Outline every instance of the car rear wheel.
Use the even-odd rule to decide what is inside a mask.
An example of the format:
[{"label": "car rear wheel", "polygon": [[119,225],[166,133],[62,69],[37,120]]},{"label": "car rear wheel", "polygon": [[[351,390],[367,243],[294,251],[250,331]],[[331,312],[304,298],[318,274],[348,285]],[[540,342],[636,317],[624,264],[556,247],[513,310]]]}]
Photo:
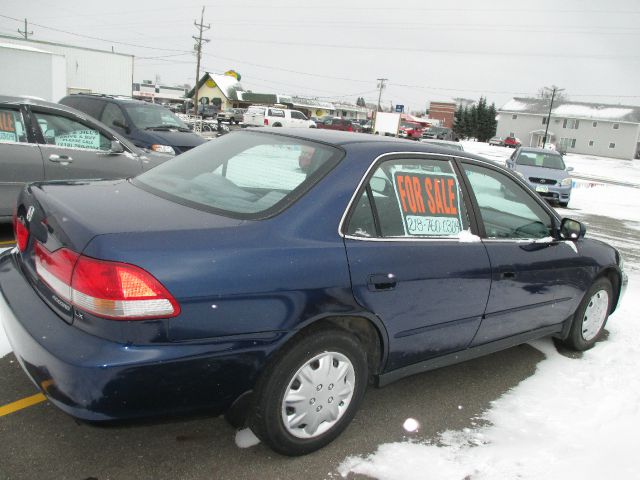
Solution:
[{"label": "car rear wheel", "polygon": [[265,371],[256,387],[256,399],[250,425],[255,434],[276,452],[286,455],[294,456],[306,454],[323,447],[335,439],[347,426],[353,418],[363,398],[368,378],[366,355],[358,339],[347,331],[335,329],[314,330],[298,337],[285,348]]},{"label": "car rear wheel", "polygon": [[575,350],[582,351],[592,348],[601,337],[603,332],[610,312],[613,295],[612,287],[610,281],[605,278],[601,278],[596,281],[585,295],[581,303],[575,313],[573,321],[568,337],[564,341],[565,345]]}]

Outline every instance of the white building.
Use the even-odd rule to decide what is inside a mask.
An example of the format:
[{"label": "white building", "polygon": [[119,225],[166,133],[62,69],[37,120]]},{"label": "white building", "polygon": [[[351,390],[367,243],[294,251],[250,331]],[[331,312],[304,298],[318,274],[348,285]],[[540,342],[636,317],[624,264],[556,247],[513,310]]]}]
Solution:
[{"label": "white building", "polygon": [[0,95],[21,96],[26,95],[41,98],[48,101],[56,101],[66,94],[66,61],[64,56],[37,48],[0,42],[0,62],[6,74],[0,75]]},{"label": "white building", "polygon": [[[559,101],[554,103],[547,134],[547,141],[553,143],[561,151],[624,159],[635,159],[640,149],[640,107],[580,102]],[[513,98],[499,110],[497,130],[497,136],[513,136],[518,137],[524,146],[542,146],[550,104],[548,99],[526,98]]]},{"label": "white building", "polygon": [[[133,55],[36,40],[27,40],[10,36],[0,35],[0,42],[10,44],[37,49],[63,56],[66,61],[66,82],[64,94],[81,92],[88,93],[99,93],[116,95],[131,96],[132,92],[134,60]],[[20,72],[19,78],[23,79],[23,70],[17,69],[12,65],[2,63],[2,67],[4,72]],[[36,95],[25,91],[23,95]],[[60,97],[51,99],[58,102]]]}]

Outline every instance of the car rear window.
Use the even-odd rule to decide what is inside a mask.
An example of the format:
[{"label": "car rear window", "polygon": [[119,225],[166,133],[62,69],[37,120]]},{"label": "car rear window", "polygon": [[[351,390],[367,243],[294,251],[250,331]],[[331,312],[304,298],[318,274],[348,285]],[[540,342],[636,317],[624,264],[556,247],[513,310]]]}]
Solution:
[{"label": "car rear window", "polygon": [[236,218],[258,219],[275,215],[294,202],[338,163],[343,151],[333,147],[284,136],[251,132],[235,132],[216,139],[181,155],[133,179],[132,183],[146,190],[178,203]]},{"label": "car rear window", "polygon": [[565,169],[565,165],[560,155],[534,152],[521,152],[517,159],[516,163],[519,165],[528,166],[533,166],[556,169],[563,170]]}]

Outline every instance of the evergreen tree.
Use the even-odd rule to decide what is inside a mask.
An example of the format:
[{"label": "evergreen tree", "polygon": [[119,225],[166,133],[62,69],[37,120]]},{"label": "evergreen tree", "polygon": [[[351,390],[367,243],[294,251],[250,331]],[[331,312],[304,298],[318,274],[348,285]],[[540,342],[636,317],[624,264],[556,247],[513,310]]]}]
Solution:
[{"label": "evergreen tree", "polygon": [[454,137],[460,139],[464,138],[464,110],[460,104],[457,109],[454,115],[453,128]]}]

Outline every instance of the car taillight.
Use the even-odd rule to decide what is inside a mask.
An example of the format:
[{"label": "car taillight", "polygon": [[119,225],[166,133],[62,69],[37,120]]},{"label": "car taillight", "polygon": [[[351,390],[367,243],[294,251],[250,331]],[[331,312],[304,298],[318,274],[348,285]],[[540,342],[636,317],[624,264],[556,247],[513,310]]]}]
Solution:
[{"label": "car taillight", "polygon": [[264,125],[267,126],[269,125],[269,121],[266,117],[264,120]]},{"label": "car taillight", "polygon": [[177,316],[181,311],[177,302],[158,280],[144,270],[134,265],[124,263],[100,260],[78,254],[65,248],[50,252],[41,244],[36,243],[36,270],[41,279],[46,283],[59,295],[77,307],[96,316],[116,320],[138,320],[152,318],[165,318]]},{"label": "car taillight", "polygon": [[353,132],[353,126],[351,125],[349,125],[348,130],[349,132]]},{"label": "car taillight", "polygon": [[29,232],[22,218],[18,217],[16,213],[14,213],[13,218],[13,223],[14,235],[17,246],[20,251],[24,252],[27,247],[29,236]]}]

